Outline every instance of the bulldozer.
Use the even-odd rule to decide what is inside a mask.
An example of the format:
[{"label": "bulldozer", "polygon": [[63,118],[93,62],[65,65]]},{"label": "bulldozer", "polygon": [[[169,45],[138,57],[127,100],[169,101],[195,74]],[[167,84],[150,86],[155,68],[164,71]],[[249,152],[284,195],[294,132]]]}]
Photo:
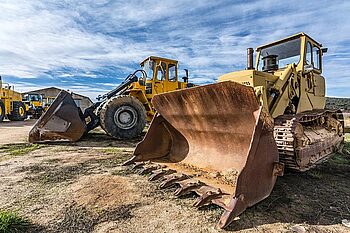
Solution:
[{"label": "bulldozer", "polygon": [[11,86],[7,83],[2,82],[2,79],[0,75],[0,122],[1,122],[6,118],[7,118],[12,121],[21,121],[25,120],[26,116],[26,109],[25,105],[22,101],[22,97],[20,93],[15,91],[13,86]]},{"label": "bulldozer", "polygon": [[150,122],[155,114],[155,111],[151,103],[152,98],[157,94],[186,88],[195,86],[188,82],[188,69],[182,83],[178,78],[178,61],[154,56],[150,56],[140,63],[141,68],[126,77],[126,78],[118,87],[103,95],[97,97],[98,101],[84,111],[84,114],[75,104],[71,94],[62,90],[44,114],[38,120],[29,133],[29,141],[34,142],[65,139],[71,141],[77,141],[87,132],[99,126],[109,135],[117,139],[127,139],[134,138],[140,135],[144,129],[147,122]]},{"label": "bulldozer", "polygon": [[149,180],[160,180],[160,188],[176,186],[175,195],[180,196],[193,193],[199,195],[193,206],[197,207],[212,204],[222,207],[224,211],[218,223],[219,228],[224,228],[231,224],[243,211],[269,196],[275,184],[277,176],[282,176],[286,169],[302,172],[308,170],[327,159],[334,153],[342,148],[344,127],[344,120],[340,111],[325,109],[325,80],[322,74],[322,56],[328,50],[305,33],[300,33],[256,48],[256,61],[254,66],[253,57],[254,51],[251,47],[247,51],[247,66],[245,70],[228,73],[220,76],[217,83],[161,94],[154,97],[152,103],[157,112],[143,140],[137,145],[132,158],[124,163],[138,169],[140,174],[150,174]]}]

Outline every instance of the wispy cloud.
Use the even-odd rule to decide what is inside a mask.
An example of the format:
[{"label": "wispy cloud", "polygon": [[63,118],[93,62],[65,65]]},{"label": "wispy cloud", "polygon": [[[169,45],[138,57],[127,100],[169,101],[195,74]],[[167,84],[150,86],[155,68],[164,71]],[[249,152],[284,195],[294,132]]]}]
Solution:
[{"label": "wispy cloud", "polygon": [[67,0],[63,1],[55,0],[42,1],[30,0],[2,0],[0,6],[0,74],[4,76],[8,82],[13,82],[21,91],[43,86],[56,86],[75,91],[94,97],[112,88],[128,74],[138,67],[138,62],[150,55],[156,55],[179,59],[181,68],[189,68],[192,80],[198,83],[209,83],[216,79],[219,75],[244,68],[245,62],[245,48],[254,47],[302,31],[309,34],[329,48],[329,53],[325,55],[324,68],[328,86],[328,94],[335,96],[350,96],[350,82],[348,61],[350,56],[350,28],[349,19],[350,1],[280,1],[276,0],[256,1],[222,1],[196,0],[132,1],[103,0],[89,1]]}]

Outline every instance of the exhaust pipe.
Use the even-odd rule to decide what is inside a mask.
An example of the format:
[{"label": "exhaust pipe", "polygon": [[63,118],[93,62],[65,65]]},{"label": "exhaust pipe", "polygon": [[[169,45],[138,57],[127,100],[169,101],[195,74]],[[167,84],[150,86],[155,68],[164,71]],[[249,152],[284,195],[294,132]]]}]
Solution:
[{"label": "exhaust pipe", "polygon": [[248,48],[247,51],[247,70],[252,70],[254,69],[253,60],[253,56],[254,52],[253,48]]}]

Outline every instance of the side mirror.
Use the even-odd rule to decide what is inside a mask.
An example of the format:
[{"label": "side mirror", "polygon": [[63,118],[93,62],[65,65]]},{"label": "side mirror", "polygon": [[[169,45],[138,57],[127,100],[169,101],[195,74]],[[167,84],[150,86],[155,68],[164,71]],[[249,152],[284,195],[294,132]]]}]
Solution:
[{"label": "side mirror", "polygon": [[321,49],[322,53],[323,54],[328,52],[328,48],[323,48]]}]

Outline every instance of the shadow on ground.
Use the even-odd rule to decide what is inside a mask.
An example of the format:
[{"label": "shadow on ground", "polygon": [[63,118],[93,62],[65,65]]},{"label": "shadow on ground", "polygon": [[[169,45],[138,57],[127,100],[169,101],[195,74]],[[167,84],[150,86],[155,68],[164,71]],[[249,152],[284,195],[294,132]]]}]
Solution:
[{"label": "shadow on ground", "polygon": [[101,130],[95,130],[91,132],[90,132],[83,136],[80,140],[76,142],[60,141],[49,141],[40,143],[38,144],[51,145],[69,146],[90,147],[130,147],[128,148],[134,147],[142,140],[145,134],[145,132],[144,132],[139,136],[133,139],[124,140],[116,139],[108,135],[104,132]]},{"label": "shadow on ground", "polygon": [[261,225],[275,223],[286,223],[316,225],[330,225],[339,224],[344,219],[350,219],[350,156],[337,154],[330,160],[310,171],[302,173],[288,172],[282,177],[278,178],[272,193],[267,199],[247,210],[240,216],[240,220],[234,222],[228,229],[232,231],[240,230],[255,227]]}]

